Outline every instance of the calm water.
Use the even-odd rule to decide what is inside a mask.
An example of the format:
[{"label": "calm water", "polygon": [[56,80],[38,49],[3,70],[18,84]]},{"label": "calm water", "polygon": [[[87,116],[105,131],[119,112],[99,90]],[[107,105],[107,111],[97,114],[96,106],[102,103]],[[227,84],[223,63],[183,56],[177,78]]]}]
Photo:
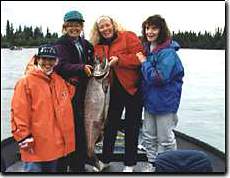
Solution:
[{"label": "calm water", "polygon": [[[177,130],[178,130],[186,134],[199,139],[215,147],[220,150],[225,152],[225,50],[203,50],[181,49],[178,53],[181,59],[185,69],[185,75],[180,108],[178,112],[179,120]],[[25,66],[29,59],[36,51],[36,49],[24,49],[20,51],[12,51],[8,49],[1,49],[1,140],[10,136],[11,136],[10,129],[10,101],[15,83],[23,73]]]}]

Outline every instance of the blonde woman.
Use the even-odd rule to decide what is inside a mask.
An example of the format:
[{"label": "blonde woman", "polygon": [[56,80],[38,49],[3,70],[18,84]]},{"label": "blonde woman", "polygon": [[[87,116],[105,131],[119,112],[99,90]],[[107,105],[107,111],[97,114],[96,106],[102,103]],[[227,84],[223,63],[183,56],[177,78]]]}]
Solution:
[{"label": "blonde woman", "polygon": [[126,31],[113,19],[108,16],[100,16],[95,23],[91,35],[91,41],[94,46],[95,54],[97,56],[101,59],[105,56],[109,59],[112,69],[110,74],[111,80],[111,85],[110,102],[106,127],[104,132],[103,151],[102,162],[100,162],[99,172],[109,165],[113,152],[117,132],[120,124],[122,112],[125,107],[126,112],[125,115],[125,147],[124,164],[125,166],[123,172],[133,172],[134,168],[136,164],[137,148],[139,125],[140,125],[142,108],[139,89],[140,69],[140,63],[135,53],[144,52],[140,41],[136,34],[130,31]]}]

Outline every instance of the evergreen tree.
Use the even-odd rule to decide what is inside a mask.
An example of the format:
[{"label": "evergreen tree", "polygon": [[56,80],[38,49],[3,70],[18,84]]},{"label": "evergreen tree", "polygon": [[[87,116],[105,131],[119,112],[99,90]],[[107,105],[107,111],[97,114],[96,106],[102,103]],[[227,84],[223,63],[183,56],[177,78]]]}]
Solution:
[{"label": "evergreen tree", "polygon": [[47,26],[46,38],[51,38],[51,33],[49,32],[49,28]]},{"label": "evergreen tree", "polygon": [[9,20],[7,20],[6,29],[6,39],[9,39],[10,35],[10,25]]}]

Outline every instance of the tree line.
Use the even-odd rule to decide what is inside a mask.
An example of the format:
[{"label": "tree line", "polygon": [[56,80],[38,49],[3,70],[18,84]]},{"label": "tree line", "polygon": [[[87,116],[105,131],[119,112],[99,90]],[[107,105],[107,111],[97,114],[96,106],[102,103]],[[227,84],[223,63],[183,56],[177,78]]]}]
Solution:
[{"label": "tree line", "polygon": [[175,40],[180,44],[182,48],[188,48],[207,49],[225,49],[226,47],[226,31],[225,26],[223,31],[219,26],[214,34],[210,34],[212,33],[206,31],[202,34],[200,31],[197,35],[197,33],[191,31],[187,32],[183,32],[173,33],[172,35],[174,40]]},{"label": "tree line", "polygon": [[1,48],[10,48],[11,46],[28,47],[33,47],[38,46],[42,44],[48,43],[52,43],[56,41],[58,37],[58,35],[57,33],[53,33],[51,34],[48,27],[47,26],[46,34],[43,34],[42,29],[42,27],[36,27],[33,29],[31,25],[30,27],[24,26],[22,30],[21,24],[17,29],[14,29],[12,22],[11,25],[8,19],[7,21],[6,28],[6,34],[3,36],[1,33]]},{"label": "tree line", "polygon": [[[12,22],[11,25],[8,19],[7,21],[6,28],[6,34],[3,36],[1,33],[1,48],[10,48],[11,46],[28,47],[33,47],[38,46],[42,44],[49,43],[53,43],[58,39],[58,35],[57,33],[53,33],[51,34],[48,27],[47,26],[46,34],[43,34],[42,29],[42,27],[36,27],[33,29],[31,25],[30,27],[24,26],[22,30],[21,24],[17,29],[14,29]],[[186,48],[207,49],[225,49],[226,47],[226,29],[225,26],[223,31],[221,28],[217,28],[216,32],[212,35],[211,33],[206,31],[203,33],[200,32],[196,33],[191,31],[187,31],[183,32],[180,31],[176,33],[172,31],[172,38],[178,42],[182,48]]]}]

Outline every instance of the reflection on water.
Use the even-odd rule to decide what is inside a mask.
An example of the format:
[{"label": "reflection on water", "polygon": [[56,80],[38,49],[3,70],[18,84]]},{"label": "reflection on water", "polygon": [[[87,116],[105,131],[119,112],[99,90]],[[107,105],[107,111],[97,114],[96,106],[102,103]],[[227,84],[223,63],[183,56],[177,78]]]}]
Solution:
[{"label": "reflection on water", "polygon": [[[185,74],[180,107],[178,113],[179,120],[177,130],[208,143],[224,152],[225,150],[225,50],[206,50],[182,49],[177,52],[181,59],[185,69]],[[15,83],[23,73],[25,66],[29,59],[36,51],[36,49],[25,49],[18,51],[13,51],[6,49],[1,49],[1,122],[1,140],[11,135],[10,130],[10,102]]]}]

